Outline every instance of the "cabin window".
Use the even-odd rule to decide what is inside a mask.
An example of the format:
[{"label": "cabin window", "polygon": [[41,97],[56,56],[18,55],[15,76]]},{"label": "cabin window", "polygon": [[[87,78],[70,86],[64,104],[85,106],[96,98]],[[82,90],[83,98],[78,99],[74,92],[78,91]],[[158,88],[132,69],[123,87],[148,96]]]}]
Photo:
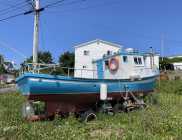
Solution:
[{"label": "cabin window", "polygon": [[141,58],[138,58],[138,63],[141,64],[142,64],[142,62]]},{"label": "cabin window", "polygon": [[112,53],[109,49],[107,52],[107,55],[111,55]]},{"label": "cabin window", "polygon": [[107,60],[105,60],[105,69],[108,69],[109,67],[109,61]]},{"label": "cabin window", "polygon": [[142,65],[142,61],[141,57],[134,57],[134,63],[137,65]]},{"label": "cabin window", "polygon": [[138,64],[138,60],[137,57],[134,57],[134,60],[135,64]]},{"label": "cabin window", "polygon": [[89,51],[88,50],[84,50],[84,55],[87,56],[89,55]]},{"label": "cabin window", "polygon": [[123,56],[123,62],[128,62],[128,57],[127,56]]}]

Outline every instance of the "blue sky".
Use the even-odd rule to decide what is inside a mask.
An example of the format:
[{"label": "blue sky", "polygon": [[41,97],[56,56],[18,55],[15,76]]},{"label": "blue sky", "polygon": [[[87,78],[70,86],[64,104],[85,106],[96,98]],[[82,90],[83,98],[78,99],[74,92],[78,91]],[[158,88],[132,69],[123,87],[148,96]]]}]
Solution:
[{"label": "blue sky", "polygon": [[[156,51],[160,53],[161,37],[162,33],[164,36],[164,55],[182,54],[182,7],[181,9],[182,1],[180,0],[87,0],[84,2],[72,5],[65,4],[72,0],[67,0],[64,5],[49,9],[41,13],[40,28],[40,50],[50,51],[53,55],[55,62],[60,54],[66,51],[74,51],[73,47],[78,44],[99,38],[108,41],[124,45],[125,48],[129,47],[136,48],[142,51],[147,51],[152,46]],[[6,59],[14,61],[19,64],[23,61],[25,56],[28,57],[32,54],[32,45],[33,23],[33,15],[26,15],[9,20],[5,22],[0,22],[0,54],[4,55]],[[43,4],[51,2],[51,0],[42,0]]]}]

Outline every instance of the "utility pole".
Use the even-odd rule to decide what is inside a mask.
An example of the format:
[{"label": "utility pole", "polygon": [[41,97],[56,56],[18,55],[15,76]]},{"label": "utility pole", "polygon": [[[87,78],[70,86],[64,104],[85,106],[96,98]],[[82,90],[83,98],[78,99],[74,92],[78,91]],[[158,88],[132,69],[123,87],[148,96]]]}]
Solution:
[{"label": "utility pole", "polygon": [[34,28],[33,43],[33,61],[34,69],[36,69],[36,66],[38,62],[38,54],[39,40],[39,20],[40,6],[40,1],[38,0],[34,0],[34,5],[33,3],[34,7],[34,14],[35,12],[34,19]]},{"label": "utility pole", "polygon": [[161,37],[161,56],[163,62],[164,59],[164,34],[162,34]]}]

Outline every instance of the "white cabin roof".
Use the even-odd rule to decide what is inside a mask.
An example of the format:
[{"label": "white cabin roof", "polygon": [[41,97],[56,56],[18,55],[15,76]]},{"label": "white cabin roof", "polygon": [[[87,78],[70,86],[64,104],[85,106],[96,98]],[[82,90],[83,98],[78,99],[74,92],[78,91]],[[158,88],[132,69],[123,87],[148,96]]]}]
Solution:
[{"label": "white cabin roof", "polygon": [[101,43],[105,44],[110,45],[117,48],[122,48],[122,45],[117,44],[106,41],[99,39],[95,39],[97,40],[94,40],[80,44],[75,46],[74,48],[84,47],[85,46],[95,43]]}]

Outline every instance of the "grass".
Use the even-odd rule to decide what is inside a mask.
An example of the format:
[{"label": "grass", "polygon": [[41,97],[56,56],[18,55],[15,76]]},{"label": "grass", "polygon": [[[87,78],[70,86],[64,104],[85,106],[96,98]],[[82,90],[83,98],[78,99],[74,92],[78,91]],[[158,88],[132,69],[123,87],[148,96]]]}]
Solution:
[{"label": "grass", "polygon": [[73,117],[70,117],[66,119],[62,119],[58,118],[53,121],[44,121],[36,122],[32,123],[24,121],[21,117],[21,105],[26,99],[18,93],[12,94],[0,95],[0,140],[5,140],[12,139],[19,140],[17,139],[23,140],[27,139],[29,140],[40,139],[49,140],[62,139],[77,140],[92,139],[107,140],[111,139],[136,140],[182,140],[182,81],[162,81],[160,84],[160,88],[159,92],[155,94],[155,97],[153,97],[153,105],[149,103],[150,96],[147,101],[149,105],[146,109],[134,111],[135,112],[116,114],[115,116],[111,116],[100,114],[98,114],[98,119],[95,121],[85,124],[86,123],[81,123]]}]

